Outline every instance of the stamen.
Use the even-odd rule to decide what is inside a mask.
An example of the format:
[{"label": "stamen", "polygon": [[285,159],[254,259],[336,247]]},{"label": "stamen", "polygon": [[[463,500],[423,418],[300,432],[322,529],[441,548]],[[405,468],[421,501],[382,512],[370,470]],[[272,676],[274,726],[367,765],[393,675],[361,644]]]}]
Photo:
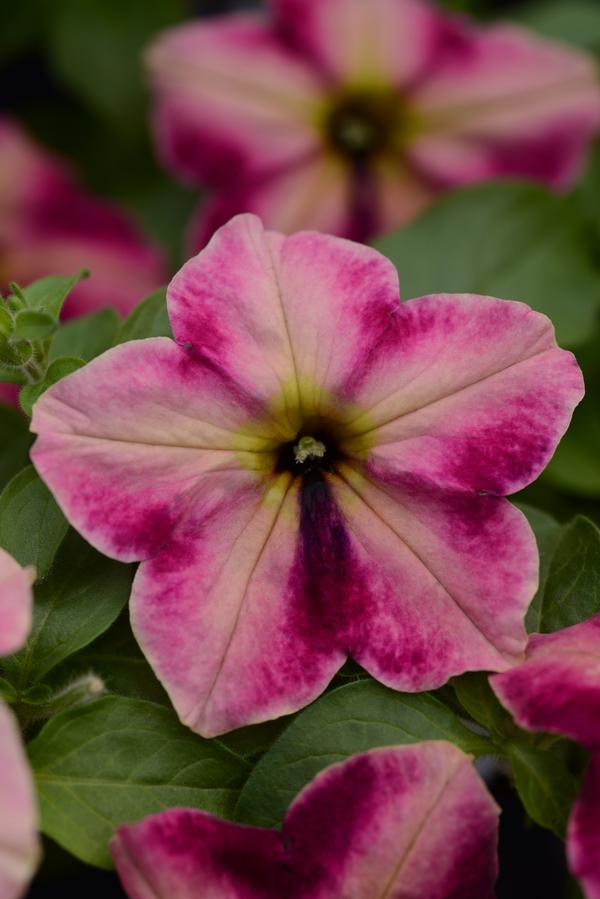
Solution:
[{"label": "stamen", "polygon": [[303,436],[293,448],[294,457],[296,464],[303,464],[307,459],[316,458],[323,458],[327,451],[324,443],[310,436]]}]

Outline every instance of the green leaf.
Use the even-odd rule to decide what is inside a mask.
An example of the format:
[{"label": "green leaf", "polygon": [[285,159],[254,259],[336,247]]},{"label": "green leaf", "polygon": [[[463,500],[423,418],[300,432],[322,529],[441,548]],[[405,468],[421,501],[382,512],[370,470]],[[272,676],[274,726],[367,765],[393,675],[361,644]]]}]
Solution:
[{"label": "green leaf", "polygon": [[516,788],[527,812],[533,821],[544,827],[553,831],[559,838],[564,839],[568,817],[578,791],[578,780],[568,769],[560,756],[548,750],[537,749],[514,743],[509,749]]},{"label": "green leaf", "polygon": [[514,736],[517,730],[510,715],[500,703],[489,685],[488,676],[485,672],[469,672],[451,680],[451,684],[461,705],[474,720],[489,731],[495,741],[495,747],[498,752],[504,753],[505,741]]},{"label": "green leaf", "polygon": [[22,388],[19,394],[19,401],[22,408],[26,415],[31,416],[33,406],[38,399],[47,389],[60,380],[85,365],[85,362],[81,359],[70,357],[62,357],[53,361],[48,368],[43,380],[34,385],[27,385]]},{"label": "green leaf", "polygon": [[159,32],[182,19],[187,11],[182,0],[127,0],[87,0],[83,4],[78,0],[59,0],[55,2],[49,37],[49,50],[55,70],[64,83],[95,110],[99,112],[129,136],[135,135],[142,124],[146,96],[143,83],[144,73],[141,57],[146,44]]},{"label": "green leaf", "polygon": [[[600,205],[599,201],[600,193],[600,141],[597,139],[591,150],[587,167],[582,178],[577,183],[572,195],[594,230],[594,234],[597,243],[600,242]],[[600,7],[597,12],[600,14]],[[597,48],[600,50],[600,43]]]},{"label": "green leaf", "polygon": [[11,333],[13,329],[13,318],[7,310],[0,300],[0,337],[5,337]]},{"label": "green leaf", "polygon": [[15,409],[0,404],[0,489],[19,471],[29,462],[28,452],[33,438],[28,429],[28,424],[22,414],[18,413]]},{"label": "green leaf", "polygon": [[600,51],[600,9],[594,0],[547,0],[547,2],[533,2],[514,12],[520,22],[538,31],[546,37],[568,42],[585,49]]},{"label": "green leaf", "polygon": [[50,721],[28,747],[38,793],[42,830],[83,862],[109,868],[112,864],[107,844],[117,826],[169,808],[180,807],[199,808],[227,818],[231,815],[234,803],[248,770],[247,764],[216,740],[203,740],[179,723],[173,711],[153,703],[119,697],[105,697],[87,705],[59,715]]},{"label": "green leaf", "polygon": [[414,223],[376,241],[375,246],[392,260],[399,272],[402,294],[404,299],[437,292],[470,292],[523,301],[552,318],[560,343],[570,345],[581,343],[588,337],[600,309],[598,277],[584,220],[573,202],[529,184],[503,182],[479,185],[454,192],[439,201]]},{"label": "green leaf", "polygon": [[51,275],[35,281],[22,290],[30,309],[44,310],[57,321],[63,305],[69,293],[78,282],[89,275],[88,270],[82,270],[73,276]]},{"label": "green leaf", "polygon": [[600,409],[597,404],[599,397],[590,395],[576,411],[570,428],[545,473],[543,477],[562,489],[581,496],[600,499]]},{"label": "green leaf", "polygon": [[23,309],[16,314],[13,330],[11,337],[15,340],[42,340],[50,336],[55,331],[58,326],[58,322],[53,316],[46,312],[41,310]]},{"label": "green leaf", "polygon": [[222,735],[220,739],[229,749],[247,759],[255,759],[267,751],[290,723],[291,716],[285,716],[280,718],[245,727]]},{"label": "green leaf", "polygon": [[115,310],[108,308],[97,311],[91,314],[79,317],[62,324],[53,337],[49,355],[51,361],[62,356],[70,356],[89,361],[111,347],[115,339],[121,321]]},{"label": "green leaf", "polygon": [[67,532],[68,524],[64,516],[47,487],[41,480],[32,466],[28,466],[12,479],[5,487],[0,495],[0,546],[16,558],[21,565],[35,565],[38,581],[46,577],[59,547]]},{"label": "green leaf", "polygon": [[327,693],[293,719],[282,735],[257,764],[241,794],[236,810],[236,818],[246,823],[270,827],[279,825],[292,799],[320,770],[353,754],[376,747],[414,743],[426,740],[450,740],[468,753],[483,754],[495,751],[489,741],[468,729],[448,707],[429,694],[404,694],[393,691],[373,681],[360,681],[340,687]]},{"label": "green leaf", "polygon": [[70,531],[60,547],[51,576],[35,590],[33,627],[27,643],[20,652],[3,660],[4,673],[8,679],[22,690],[39,680],[64,659],[89,644],[115,621],[129,597],[133,567],[116,562],[101,555],[91,547],[74,531]]},{"label": "green leaf", "polygon": [[[578,350],[577,357],[583,371],[586,387],[586,394],[579,406],[575,410],[571,424],[560,444],[543,477],[561,489],[586,497],[600,498],[600,356],[598,349],[600,342],[600,331],[596,330],[587,344]],[[600,229],[600,213],[597,220]]]},{"label": "green leaf", "polygon": [[15,702],[18,698],[18,695],[13,686],[4,678],[0,677],[0,700],[11,703]]},{"label": "green leaf", "polygon": [[527,612],[526,623],[528,633],[539,632],[541,625],[541,611],[542,599],[545,591],[550,568],[550,563],[560,538],[561,530],[561,525],[549,514],[536,508],[523,504],[516,504],[526,516],[535,535],[540,558],[539,579],[538,589]]},{"label": "green leaf", "polygon": [[123,324],[116,340],[117,344],[132,340],[158,336],[173,336],[168,317],[166,303],[166,288],[161,288],[153,293],[141,302],[130,314]]},{"label": "green leaf", "polygon": [[577,516],[573,521],[561,528],[558,540],[551,558],[541,605],[540,631],[545,632],[552,632],[585,620],[600,611],[600,531],[590,520],[582,516]]}]

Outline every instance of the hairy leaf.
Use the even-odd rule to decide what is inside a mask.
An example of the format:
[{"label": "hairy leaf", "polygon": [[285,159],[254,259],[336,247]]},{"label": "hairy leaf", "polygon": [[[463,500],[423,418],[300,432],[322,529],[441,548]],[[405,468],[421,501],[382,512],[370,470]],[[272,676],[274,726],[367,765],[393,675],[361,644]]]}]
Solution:
[{"label": "hairy leaf", "polygon": [[538,824],[553,831],[559,838],[564,839],[568,817],[578,789],[577,779],[568,769],[560,756],[547,750],[537,749],[519,744],[511,744],[510,754],[517,791],[529,816]]},{"label": "hairy leaf", "polygon": [[26,645],[20,652],[3,660],[6,677],[22,690],[41,679],[44,675],[70,655],[88,644],[106,630],[118,616],[129,597],[133,568],[102,556],[72,530],[61,545],[52,573],[35,591],[33,627]]},{"label": "hairy leaf", "polygon": [[541,604],[540,628],[541,632],[550,632],[579,623],[600,611],[600,530],[588,519],[582,516],[578,516],[562,528],[551,558]]},{"label": "hairy leaf", "polygon": [[0,546],[11,554],[22,565],[35,565],[38,580],[45,578],[52,564],[57,551],[67,532],[68,526],[67,521],[49,491],[32,466],[28,466],[12,479],[5,487],[0,496]]},{"label": "hairy leaf", "polygon": [[77,357],[87,362],[112,346],[120,324],[120,319],[115,310],[108,308],[97,311],[91,314],[79,317],[62,324],[53,337],[49,355],[50,361],[63,356]]},{"label": "hairy leaf", "polygon": [[489,741],[468,729],[448,707],[429,694],[401,694],[372,681],[359,681],[338,688],[326,694],[294,718],[281,736],[257,764],[242,792],[236,811],[236,818],[246,823],[267,826],[279,826],[292,799],[320,770],[355,753],[382,746],[407,744],[428,740],[449,740],[465,751],[476,755],[495,751]]},{"label": "hairy leaf", "polygon": [[172,333],[167,313],[165,288],[161,288],[153,293],[140,303],[130,314],[123,324],[117,338],[117,344],[132,340],[158,336],[172,336]]},{"label": "hairy leaf", "polygon": [[119,697],[105,697],[83,707],[58,715],[50,721],[28,747],[39,798],[42,830],[83,861],[103,867],[112,867],[108,843],[117,826],[169,808],[181,806],[202,809],[226,817],[231,815],[236,797],[248,771],[248,764],[215,740],[203,740],[181,725],[173,711],[150,702]]}]

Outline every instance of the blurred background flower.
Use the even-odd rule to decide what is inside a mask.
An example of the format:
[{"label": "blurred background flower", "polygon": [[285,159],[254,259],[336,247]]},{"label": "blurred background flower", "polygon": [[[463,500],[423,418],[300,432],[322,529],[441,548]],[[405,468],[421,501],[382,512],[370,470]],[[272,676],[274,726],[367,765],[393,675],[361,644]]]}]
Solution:
[{"label": "blurred background flower", "polygon": [[75,272],[84,267],[92,269],[93,277],[83,280],[70,295],[63,311],[63,319],[105,306],[112,306],[125,314],[165,279],[166,271],[159,250],[141,237],[127,217],[113,204],[97,199],[79,188],[66,165],[35,144],[14,120],[4,117],[0,121],[0,276],[3,290],[13,280],[24,286],[48,273]]},{"label": "blurred background flower", "polygon": [[155,95],[155,132],[160,159],[177,175],[191,183],[207,184],[212,190],[211,201],[203,206],[191,234],[192,249],[200,247],[234,214],[251,210],[260,216],[268,227],[288,233],[310,227],[362,241],[408,221],[446,189],[495,177],[526,176],[560,189],[580,175],[588,146],[600,126],[600,88],[594,58],[509,25],[483,27],[415,0],[271,0],[263,13],[222,16],[211,22],[190,22],[159,37],[147,51],[147,64]]}]

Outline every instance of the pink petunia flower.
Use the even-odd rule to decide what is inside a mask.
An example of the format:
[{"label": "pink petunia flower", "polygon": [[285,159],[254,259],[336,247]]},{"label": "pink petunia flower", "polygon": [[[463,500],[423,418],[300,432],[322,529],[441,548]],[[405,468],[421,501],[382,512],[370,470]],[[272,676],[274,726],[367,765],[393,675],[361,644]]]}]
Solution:
[{"label": "pink petunia flower", "polygon": [[[37,831],[37,812],[32,779],[16,722],[8,708],[0,702],[0,899],[19,899],[23,894],[37,864],[40,852]],[[0,549],[0,655],[6,655],[18,650],[26,639],[30,626],[32,600],[31,585],[33,578],[32,569],[24,569],[4,550]]]},{"label": "pink petunia flower", "polygon": [[[14,120],[0,116],[0,290],[5,291],[11,280],[24,286],[48,274],[70,274],[87,267],[93,275],[75,287],[64,306],[63,317],[67,318],[110,305],[125,314],[145,296],[164,282],[166,273],[160,251],[141,237],[128,219],[116,206],[85,193],[76,183],[67,166],[34,143]],[[0,400],[15,403],[16,389],[11,385],[0,384]]]},{"label": "pink petunia flower", "polygon": [[568,827],[567,848],[570,868],[583,885],[587,899],[600,899],[600,614],[586,621],[551,634],[534,634],[530,638],[525,661],[508,672],[491,677],[490,681],[497,696],[522,728],[560,734],[579,742],[593,753],[579,797],[574,806]]},{"label": "pink petunia flower", "polygon": [[513,25],[480,26],[438,10],[420,0],[271,0],[271,15],[244,13],[185,24],[162,34],[148,50],[147,60],[155,101],[155,131],[159,154],[164,164],[187,182],[207,184],[214,192],[192,229],[192,246],[201,247],[217,227],[238,212],[257,212],[269,227],[289,233],[305,226],[359,240],[406,222],[444,190],[494,177],[511,176],[533,178],[559,190],[572,182],[580,172],[590,140],[600,129],[600,87],[594,59],[574,49],[543,39]]},{"label": "pink petunia flower", "polygon": [[174,809],[118,829],[111,846],[122,882],[131,899],[195,899],[199,896],[232,899],[368,899],[377,896],[409,896],[445,899],[464,897],[492,899],[497,871],[496,847],[498,809],[467,756],[449,742],[434,742],[376,750],[355,756],[320,773],[292,803],[280,832],[230,823],[196,810]]},{"label": "pink petunia flower", "polygon": [[101,552],[124,561],[143,560],[132,589],[132,618],[135,634],[184,722],[205,736],[295,711],[318,696],[350,654],[378,680],[405,692],[434,688],[465,669],[503,670],[521,659],[526,639],[522,617],[537,587],[536,543],[524,516],[502,497],[529,484],[547,463],[582,394],[582,377],[573,355],[557,348],[550,320],[519,303],[469,295],[435,295],[400,304],[397,274],[390,261],[366,246],[308,231],[289,237],[264,231],[259,220],[246,214],[233,219],[175,276],[168,289],[169,316],[175,337],[134,342],[112,349],[48,390],[34,407],[32,428],[38,435],[31,458],[72,524]]}]

